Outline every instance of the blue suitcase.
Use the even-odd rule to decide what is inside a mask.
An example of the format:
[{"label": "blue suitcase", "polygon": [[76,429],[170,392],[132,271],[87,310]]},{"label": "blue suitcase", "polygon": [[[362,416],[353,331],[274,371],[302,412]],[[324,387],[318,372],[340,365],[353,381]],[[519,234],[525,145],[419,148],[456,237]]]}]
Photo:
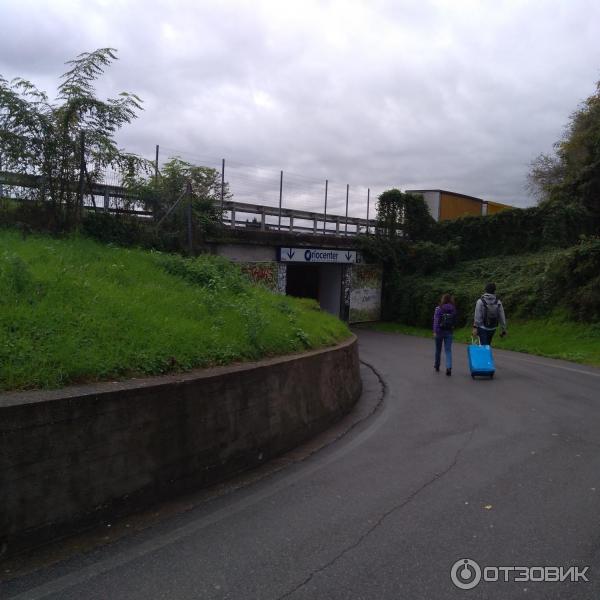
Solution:
[{"label": "blue suitcase", "polygon": [[495,367],[491,349],[491,346],[472,343],[471,345],[468,345],[468,352],[469,366],[472,378],[479,376],[483,376],[493,378],[495,371]]}]

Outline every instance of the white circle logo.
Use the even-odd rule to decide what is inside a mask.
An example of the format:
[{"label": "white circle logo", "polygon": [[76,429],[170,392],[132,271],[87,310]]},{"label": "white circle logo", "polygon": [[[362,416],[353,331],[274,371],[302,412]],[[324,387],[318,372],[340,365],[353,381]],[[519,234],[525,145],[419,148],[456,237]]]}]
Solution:
[{"label": "white circle logo", "polygon": [[477,562],[471,559],[460,559],[451,567],[451,578],[454,585],[459,588],[466,590],[471,589],[477,586],[481,579],[481,569]]}]

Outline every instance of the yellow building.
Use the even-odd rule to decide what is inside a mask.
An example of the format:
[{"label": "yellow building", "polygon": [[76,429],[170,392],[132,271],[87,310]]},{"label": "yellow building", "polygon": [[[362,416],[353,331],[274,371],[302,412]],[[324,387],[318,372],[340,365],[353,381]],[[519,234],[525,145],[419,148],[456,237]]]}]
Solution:
[{"label": "yellow building", "polygon": [[499,203],[489,201],[487,202],[486,203],[487,207],[487,211],[485,214],[491,215],[504,210],[514,208],[514,207],[507,205]]},{"label": "yellow building", "polygon": [[465,216],[481,216],[496,213],[513,207],[503,204],[488,201],[475,197],[445,190],[406,190],[407,193],[419,194],[423,196],[435,221],[450,220]]}]

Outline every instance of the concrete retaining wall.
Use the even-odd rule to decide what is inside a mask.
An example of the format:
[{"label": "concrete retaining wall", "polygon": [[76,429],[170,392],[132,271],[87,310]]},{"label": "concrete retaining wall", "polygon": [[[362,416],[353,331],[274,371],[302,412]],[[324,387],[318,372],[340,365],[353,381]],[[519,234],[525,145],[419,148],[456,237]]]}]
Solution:
[{"label": "concrete retaining wall", "polygon": [[123,514],[166,497],[215,482],[290,449],[324,429],[348,412],[357,400],[361,390],[357,344],[355,337],[335,347],[292,356],[166,377],[74,387],[59,391],[0,394],[0,553],[6,556],[116,514]]}]

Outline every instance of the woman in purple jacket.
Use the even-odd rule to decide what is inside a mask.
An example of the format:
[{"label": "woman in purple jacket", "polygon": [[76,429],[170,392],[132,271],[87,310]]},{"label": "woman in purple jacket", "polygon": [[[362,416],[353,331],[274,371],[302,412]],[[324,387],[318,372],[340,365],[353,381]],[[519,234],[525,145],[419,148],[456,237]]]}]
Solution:
[{"label": "woman in purple jacket", "polygon": [[434,369],[439,373],[442,344],[444,344],[446,368],[446,375],[451,377],[452,363],[452,346],[453,332],[456,322],[456,310],[453,298],[451,294],[445,293],[440,300],[440,305],[436,307],[433,319],[433,335],[435,339],[435,356]]}]

